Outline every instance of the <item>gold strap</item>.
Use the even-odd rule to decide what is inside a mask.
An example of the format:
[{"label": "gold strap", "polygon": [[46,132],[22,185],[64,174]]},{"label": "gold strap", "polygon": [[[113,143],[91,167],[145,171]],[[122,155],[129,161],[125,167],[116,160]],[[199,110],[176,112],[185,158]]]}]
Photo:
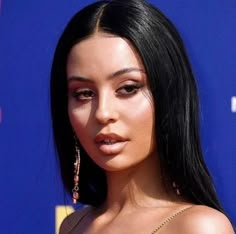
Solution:
[{"label": "gold strap", "polygon": [[160,230],[162,227],[168,223],[174,218],[178,215],[190,208],[193,206],[189,206],[191,207],[186,207],[175,213],[171,216],[169,217],[160,224],[156,229],[151,232],[151,234],[153,234]]}]

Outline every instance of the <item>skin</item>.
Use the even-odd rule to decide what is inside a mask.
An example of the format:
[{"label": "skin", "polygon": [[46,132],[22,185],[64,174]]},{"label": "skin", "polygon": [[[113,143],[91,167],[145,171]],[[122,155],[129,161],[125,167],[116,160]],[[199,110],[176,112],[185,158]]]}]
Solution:
[{"label": "skin", "polygon": [[[131,167],[146,159],[148,155],[156,156],[155,144],[153,142],[153,107],[151,98],[144,69],[134,52],[129,48],[129,44],[123,39],[115,37],[103,37],[95,36],[78,44],[72,49],[68,59],[67,71],[69,91],[69,114],[72,125],[81,143],[95,163],[107,171],[120,171]],[[117,147],[114,145],[97,145],[94,141],[99,134],[111,134],[112,132],[118,135],[124,140],[125,148],[114,153],[112,149]],[[88,49],[94,51],[93,53],[88,53]],[[110,46],[105,49],[107,42]],[[128,71],[123,69],[129,69]]]},{"label": "skin", "polygon": [[[162,222],[176,212],[187,207],[192,207],[182,213],[167,225],[162,228],[160,233],[190,233],[194,234],[211,233],[233,233],[232,228],[227,218],[222,213],[205,206],[194,206],[175,194],[167,193],[163,186],[160,171],[157,147],[154,135],[154,108],[144,67],[138,54],[128,41],[119,37],[100,32],[96,33],[75,45],[71,50],[68,57],[67,66],[68,94],[68,113],[73,128],[81,144],[95,163],[105,170],[107,178],[108,190],[107,199],[104,205],[96,209],[92,209],[80,224],[75,233],[150,233]],[[81,212],[77,212],[68,217],[70,224],[79,219]],[[61,234],[66,233],[67,228],[65,222],[61,227]]]}]

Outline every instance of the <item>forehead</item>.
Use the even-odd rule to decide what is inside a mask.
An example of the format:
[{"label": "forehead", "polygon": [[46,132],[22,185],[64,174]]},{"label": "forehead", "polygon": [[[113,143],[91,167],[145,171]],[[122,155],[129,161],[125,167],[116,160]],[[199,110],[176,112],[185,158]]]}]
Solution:
[{"label": "forehead", "polygon": [[109,69],[114,70],[122,68],[130,67],[130,66],[139,68],[144,70],[143,63],[142,65],[141,59],[137,51],[131,43],[131,42],[126,39],[113,35],[105,33],[98,32],[74,45],[71,50],[68,57],[67,64],[67,71],[75,67],[80,67],[80,69],[98,69],[98,68],[102,71],[105,69]]}]

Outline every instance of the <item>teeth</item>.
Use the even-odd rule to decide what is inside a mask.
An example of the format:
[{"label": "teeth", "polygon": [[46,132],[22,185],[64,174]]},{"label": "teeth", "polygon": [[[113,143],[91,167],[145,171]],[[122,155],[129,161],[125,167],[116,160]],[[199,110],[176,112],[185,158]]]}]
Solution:
[{"label": "teeth", "polygon": [[108,144],[112,144],[116,142],[116,140],[112,139],[106,139],[102,141],[103,143]]}]

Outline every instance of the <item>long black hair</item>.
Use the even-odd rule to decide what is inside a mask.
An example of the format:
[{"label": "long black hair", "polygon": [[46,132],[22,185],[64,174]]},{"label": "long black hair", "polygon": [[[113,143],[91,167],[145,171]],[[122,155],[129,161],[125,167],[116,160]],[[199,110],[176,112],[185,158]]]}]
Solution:
[{"label": "long black hair", "polygon": [[[114,0],[112,1],[101,1],[91,4],[80,11],[71,19],[60,38],[55,53],[51,73],[51,106],[53,127],[55,142],[60,161],[62,178],[66,188],[71,191],[73,187],[73,166],[75,151],[74,133],[69,120],[67,108],[68,104],[67,95],[66,62],[69,52],[74,45],[92,35],[97,31],[109,33],[129,40],[137,50],[145,67],[154,102],[155,112],[155,132],[163,179],[167,189],[172,187],[174,181],[183,197],[192,203],[206,205],[218,210],[223,211],[217,198],[210,175],[203,159],[199,133],[199,109],[197,89],[191,68],[184,47],[182,40],[174,26],[166,16],[157,8],[142,0]],[[107,188],[105,172],[95,164],[86,153],[81,145],[80,190],[80,202],[97,206],[101,205],[106,199]]]}]

